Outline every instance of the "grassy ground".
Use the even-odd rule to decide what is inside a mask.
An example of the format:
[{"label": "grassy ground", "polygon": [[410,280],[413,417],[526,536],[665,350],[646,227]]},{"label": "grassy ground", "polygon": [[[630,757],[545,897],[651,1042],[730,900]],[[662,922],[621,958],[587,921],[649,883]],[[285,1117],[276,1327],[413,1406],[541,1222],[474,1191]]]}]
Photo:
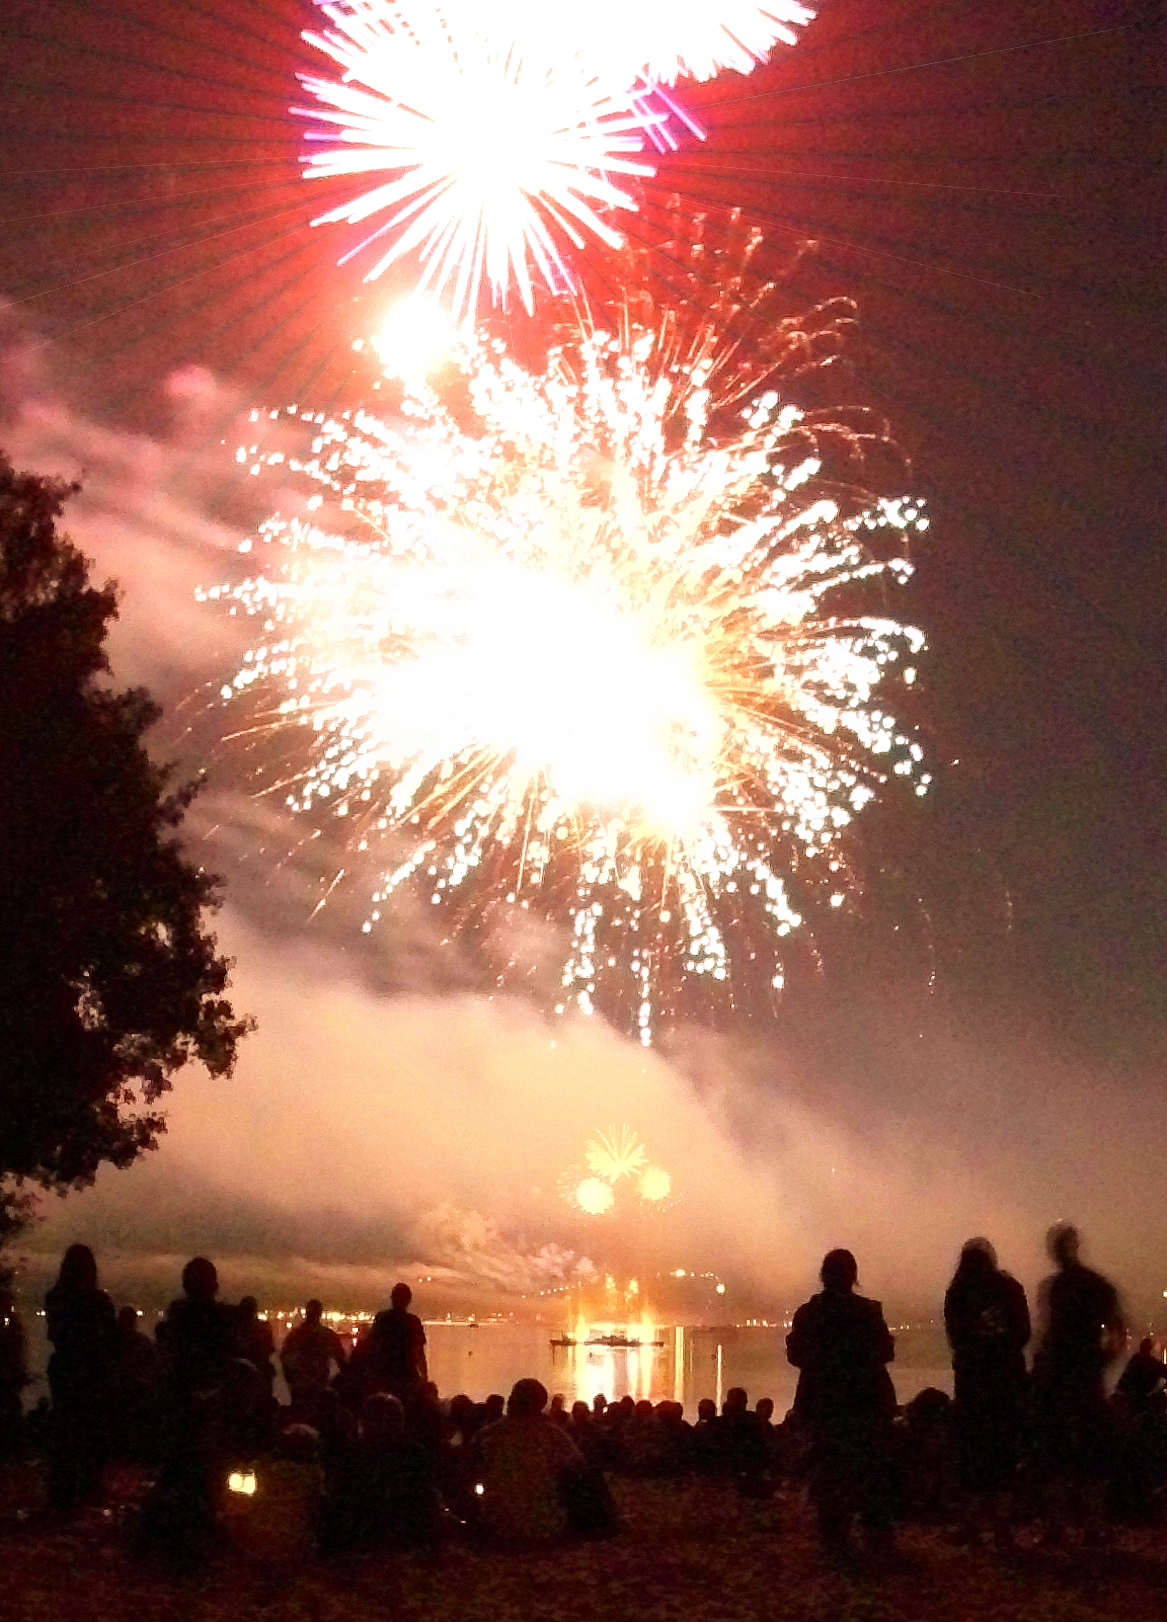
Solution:
[{"label": "grassy ground", "polygon": [[[0,1473],[0,1617],[9,1622],[277,1622],[525,1622],[903,1622],[1122,1622],[1167,1617],[1167,1535],[1162,1531],[1118,1531],[1106,1550],[1028,1551],[1011,1558],[950,1547],[937,1529],[909,1527],[901,1531],[902,1570],[843,1575],[827,1568],[819,1554],[808,1509],[797,1492],[763,1504],[744,1503],[717,1482],[614,1484],[627,1530],[613,1539],[527,1554],[484,1552],[453,1542],[435,1556],[372,1555],[341,1569],[311,1565],[276,1582],[252,1569],[226,1549],[196,1576],[177,1578],[130,1556],[118,1509],[92,1509],[64,1528],[15,1520],[14,1512],[33,1501],[35,1482],[26,1471]],[[127,1475],[110,1482],[110,1505],[132,1498],[136,1483]]]}]

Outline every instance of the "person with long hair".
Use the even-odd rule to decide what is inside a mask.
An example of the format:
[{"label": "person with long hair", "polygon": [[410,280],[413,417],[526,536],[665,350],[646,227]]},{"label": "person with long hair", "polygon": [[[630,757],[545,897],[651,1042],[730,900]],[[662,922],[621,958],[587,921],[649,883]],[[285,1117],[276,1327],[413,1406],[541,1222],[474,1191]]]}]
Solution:
[{"label": "person with long hair", "polygon": [[1031,1334],[1028,1302],[1022,1285],[999,1267],[990,1241],[977,1237],[965,1243],[944,1303],[945,1326],[951,1348],[954,1374],[954,1412],[958,1470],[968,1512],[962,1536],[977,1539],[987,1514],[996,1541],[1009,1544],[1008,1493],[1019,1459],[1025,1415],[1027,1375],[1024,1352]]},{"label": "person with long hair", "polygon": [[91,1248],[75,1243],[64,1252],[57,1280],[45,1298],[46,1330],[53,1349],[48,1366],[53,1418],[49,1494],[51,1508],[60,1513],[69,1512],[97,1489],[108,1448],[109,1409],[117,1347],[117,1325],[112,1299],[99,1287],[97,1264]]}]

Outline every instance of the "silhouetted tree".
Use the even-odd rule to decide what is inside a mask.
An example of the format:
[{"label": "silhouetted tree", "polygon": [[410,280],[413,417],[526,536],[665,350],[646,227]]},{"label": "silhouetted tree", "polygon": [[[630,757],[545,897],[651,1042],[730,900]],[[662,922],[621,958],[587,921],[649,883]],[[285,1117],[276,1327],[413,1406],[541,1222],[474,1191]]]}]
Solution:
[{"label": "silhouetted tree", "polygon": [[104,642],[117,610],[113,584],[98,590],[89,583],[87,561],[56,527],[65,502],[80,487],[15,471],[0,455],[0,1240],[28,1217],[30,1186],[63,1191],[90,1183],[102,1161],[126,1167],[165,1130],[157,1104],[180,1066],[196,1058],[215,1076],[231,1073],[239,1040],[253,1022],[236,1017],[225,995],[230,967],[203,926],[203,913],[218,906],[217,880],[186,860],[174,835],[198,785],[171,788],[170,771],[151,762],[141,738],[161,713],[143,689],[114,690]]}]

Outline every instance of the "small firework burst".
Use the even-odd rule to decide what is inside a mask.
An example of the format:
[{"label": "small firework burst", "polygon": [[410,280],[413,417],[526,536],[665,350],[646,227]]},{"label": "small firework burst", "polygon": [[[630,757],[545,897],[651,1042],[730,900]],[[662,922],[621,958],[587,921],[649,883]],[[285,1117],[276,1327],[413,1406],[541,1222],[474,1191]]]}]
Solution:
[{"label": "small firework burst", "polygon": [[637,1186],[641,1198],[651,1204],[658,1204],[668,1199],[672,1192],[672,1178],[669,1172],[662,1167],[650,1165],[646,1167],[639,1177]]},{"label": "small firework burst", "polygon": [[584,1178],[573,1185],[571,1193],[571,1202],[581,1211],[588,1215],[595,1216],[606,1214],[614,1207],[616,1197],[611,1184],[602,1178],[593,1176]]},{"label": "small firework burst", "polygon": [[591,1171],[614,1185],[625,1177],[633,1177],[645,1167],[647,1160],[647,1151],[635,1133],[625,1125],[599,1133],[586,1144],[583,1158]]}]

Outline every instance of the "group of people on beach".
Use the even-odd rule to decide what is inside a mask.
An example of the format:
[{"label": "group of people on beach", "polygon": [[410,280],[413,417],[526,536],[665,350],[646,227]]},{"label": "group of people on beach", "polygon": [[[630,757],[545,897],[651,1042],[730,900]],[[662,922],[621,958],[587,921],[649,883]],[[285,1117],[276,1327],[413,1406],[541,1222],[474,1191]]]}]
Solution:
[{"label": "group of people on beach", "polygon": [[875,1552],[892,1553],[895,1520],[911,1515],[945,1519],[956,1539],[1011,1545],[1017,1526],[1030,1521],[1051,1541],[1075,1526],[1090,1540],[1102,1535],[1107,1515],[1154,1515],[1167,1482],[1167,1367],[1145,1340],[1108,1397],[1104,1375],[1126,1345],[1127,1329],[1115,1287],[1081,1261],[1077,1231],[1061,1225],[1048,1236],[1056,1270],[1042,1287],[1039,1340],[1029,1368],[1030,1312],[1023,1287],[1000,1267],[987,1239],[967,1242],[943,1305],[954,1370],[954,1397],[929,1389],[900,1411],[889,1369],[895,1346],[879,1303],[857,1294],[858,1267],[851,1252],[834,1249],[822,1261],[821,1290],[795,1312],[785,1349],[799,1376],[793,1409],[776,1425],[771,1402],[731,1388],[721,1408],[704,1398],[691,1425],[679,1403],[597,1399],[571,1406],[530,1377],[480,1403],[461,1393],[444,1402],[428,1375],[425,1331],[403,1282],[355,1345],[328,1326],[320,1301],[311,1301],[277,1350],[290,1401],[277,1403],[275,1339],[254,1298],[222,1304],[214,1264],[196,1257],[182,1271],[183,1292],[148,1337],[133,1306],[116,1313],[87,1246],[70,1246],[46,1300],[51,1406],[22,1419],[20,1393],[27,1381],[22,1330],[10,1296],[0,1292],[0,1452],[41,1446],[48,1461],[49,1512],[66,1514],[95,1493],[109,1458],[138,1461],[153,1477],[138,1523],[143,1542],[188,1552],[224,1526],[260,1559],[278,1564],[314,1547],[327,1556],[380,1544],[431,1547],[446,1531],[468,1529],[489,1541],[538,1543],[568,1533],[602,1535],[619,1529],[608,1476],[665,1477],[701,1473],[730,1482],[743,1497],[768,1498],[782,1483],[806,1483],[827,1553],[847,1561],[858,1529]]}]

